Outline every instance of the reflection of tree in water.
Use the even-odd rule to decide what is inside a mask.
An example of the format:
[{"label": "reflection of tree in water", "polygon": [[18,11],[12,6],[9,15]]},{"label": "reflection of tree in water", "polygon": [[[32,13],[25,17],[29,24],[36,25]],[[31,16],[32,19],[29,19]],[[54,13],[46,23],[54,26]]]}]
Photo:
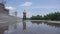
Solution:
[{"label": "reflection of tree in water", "polygon": [[47,23],[43,23],[53,27],[60,27],[60,24],[58,23],[49,23],[45,22]]},{"label": "reflection of tree in water", "polygon": [[32,23],[41,24],[42,24],[42,21],[31,21]]},{"label": "reflection of tree in water", "polygon": [[50,26],[55,27],[60,27],[60,24],[56,23],[51,23],[39,21],[31,21],[32,23],[41,24],[43,23]]}]

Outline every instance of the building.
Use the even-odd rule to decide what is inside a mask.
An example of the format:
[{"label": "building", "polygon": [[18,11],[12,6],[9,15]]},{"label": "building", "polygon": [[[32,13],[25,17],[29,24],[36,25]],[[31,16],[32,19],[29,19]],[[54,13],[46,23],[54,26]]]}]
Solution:
[{"label": "building", "polygon": [[[0,28],[3,27],[5,26],[3,25],[7,26],[5,25],[13,24],[17,22],[19,22],[18,19],[18,17],[10,15],[9,14],[9,10],[4,7],[6,6],[2,3],[0,3]],[[1,30],[0,32],[2,32]],[[2,24],[2,25],[1,26],[1,24]],[[4,30],[3,29],[3,31],[4,31]]]},{"label": "building", "polygon": [[2,3],[0,3],[0,13],[9,14],[9,9],[6,9],[4,4]]}]

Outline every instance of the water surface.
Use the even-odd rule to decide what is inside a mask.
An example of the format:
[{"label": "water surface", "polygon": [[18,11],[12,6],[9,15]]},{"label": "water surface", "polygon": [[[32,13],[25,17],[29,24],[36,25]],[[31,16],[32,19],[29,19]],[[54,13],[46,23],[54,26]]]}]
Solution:
[{"label": "water surface", "polygon": [[11,24],[8,26],[2,27],[4,28],[0,28],[0,34],[60,34],[60,24],[52,23],[43,22],[39,21],[23,21],[18,23],[12,24]]}]

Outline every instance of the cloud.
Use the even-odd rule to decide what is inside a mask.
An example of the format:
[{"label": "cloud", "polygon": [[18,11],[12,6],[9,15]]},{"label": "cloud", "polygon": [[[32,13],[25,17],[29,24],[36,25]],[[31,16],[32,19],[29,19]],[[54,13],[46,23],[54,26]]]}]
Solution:
[{"label": "cloud", "polygon": [[11,6],[9,6],[4,8],[11,10],[15,10],[15,8]]},{"label": "cloud", "polygon": [[26,2],[23,4],[20,5],[22,6],[32,6],[32,2]]},{"label": "cloud", "polygon": [[55,8],[60,9],[60,6],[59,8],[60,5],[51,5],[52,6],[47,5],[43,6],[42,5],[40,6],[33,6],[29,8]]}]

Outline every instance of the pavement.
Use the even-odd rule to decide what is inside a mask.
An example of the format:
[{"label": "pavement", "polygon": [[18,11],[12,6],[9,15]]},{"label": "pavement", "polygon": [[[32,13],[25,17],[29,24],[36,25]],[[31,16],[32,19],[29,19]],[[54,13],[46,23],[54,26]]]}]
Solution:
[{"label": "pavement", "polygon": [[10,24],[13,24],[19,22],[19,17],[9,15],[1,13],[0,14],[0,28]]}]

